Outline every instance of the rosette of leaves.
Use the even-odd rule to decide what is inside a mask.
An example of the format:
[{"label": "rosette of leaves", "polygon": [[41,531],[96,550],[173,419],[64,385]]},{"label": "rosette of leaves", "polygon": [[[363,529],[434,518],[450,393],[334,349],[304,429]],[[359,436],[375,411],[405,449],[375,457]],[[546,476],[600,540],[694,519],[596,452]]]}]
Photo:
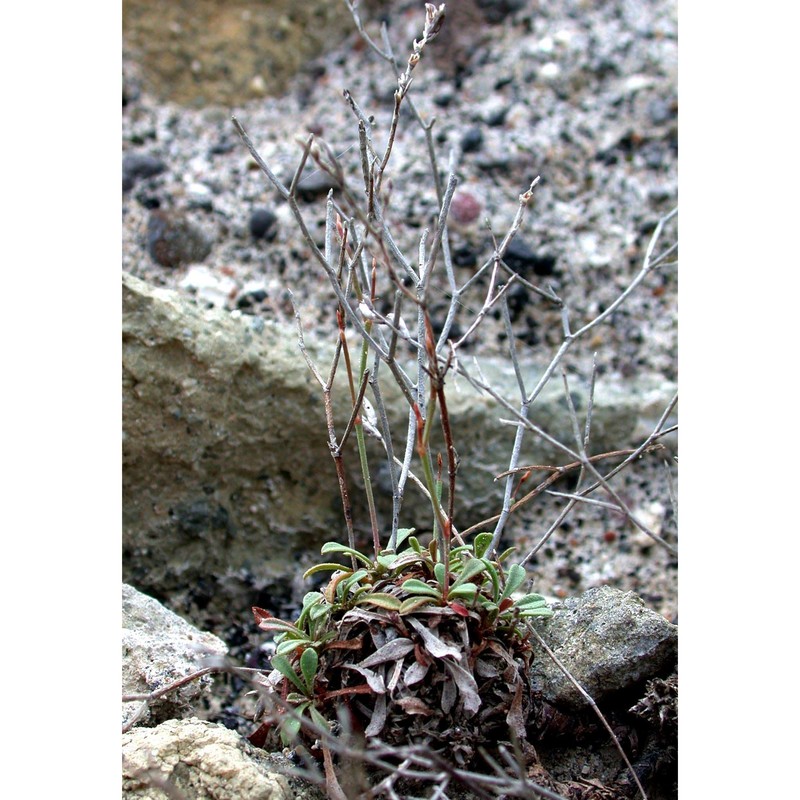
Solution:
[{"label": "rosette of leaves", "polygon": [[305,577],[327,571],[333,574],[325,587],[305,595],[302,611],[294,624],[283,621],[256,607],[252,610],[261,629],[276,634],[276,652],[266,686],[296,713],[283,715],[278,732],[286,745],[304,737],[302,719],[307,718],[330,729],[345,709],[352,727],[367,736],[397,745],[424,743],[462,766],[470,764],[478,746],[509,740],[509,730],[524,740],[529,708],[528,668],[531,649],[525,619],[553,615],[542,595],[520,592],[527,576],[522,565],[503,566],[511,551],[491,559],[487,553],[492,534],[478,534],[472,544],[453,548],[440,559],[435,542],[424,548],[408,528],[398,538],[398,551],[381,551],[374,560],[343,544],[328,542],[321,553],[352,557],[350,568],[331,561],[318,564],[307,571]]}]

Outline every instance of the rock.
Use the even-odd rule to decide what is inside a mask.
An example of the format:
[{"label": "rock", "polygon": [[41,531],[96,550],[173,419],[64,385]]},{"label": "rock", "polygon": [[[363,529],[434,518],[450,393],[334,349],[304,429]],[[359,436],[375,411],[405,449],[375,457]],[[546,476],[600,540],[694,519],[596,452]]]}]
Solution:
[{"label": "rock", "polygon": [[[197,585],[198,579],[215,582],[209,594],[216,602],[246,610],[252,603],[253,581],[263,586],[297,573],[297,560],[316,553],[324,540],[345,538],[338,484],[328,448],[321,393],[298,350],[295,329],[217,309],[200,310],[191,300],[125,275],[123,279],[123,535],[125,580],[143,589],[163,592]],[[506,415],[491,398],[478,394],[463,377],[448,377],[448,403],[456,449],[461,458],[456,513],[460,529],[498,511],[504,486],[494,476],[507,468],[515,430],[497,421]],[[661,379],[639,376],[635,385],[598,381],[593,414],[593,453],[629,445],[640,415],[657,416],[675,389]],[[560,383],[552,381],[530,411],[538,426],[570,445],[573,438]],[[367,440],[382,523],[391,518],[386,461],[376,441]],[[481,371],[500,393],[513,401],[518,392],[512,364],[483,358]],[[401,524],[425,529],[430,523],[430,504],[414,487],[408,487]],[[406,430],[408,411],[399,391],[388,378],[383,390],[391,425],[396,435]],[[561,463],[565,456],[531,435],[522,442],[521,463]],[[367,534],[357,457],[352,452],[346,459],[357,530]],[[324,371],[330,362],[332,348],[306,335],[309,352]],[[341,432],[349,414],[345,387],[334,387],[334,407]],[[533,387],[542,368],[523,363],[526,381]],[[582,414],[580,386],[572,386]],[[435,450],[445,451],[436,434],[432,440]]]},{"label": "rock", "polygon": [[327,196],[329,191],[342,188],[339,183],[331,174],[319,169],[310,171],[298,181],[297,186],[298,197],[306,202],[310,202],[318,198]]},{"label": "rock", "polygon": [[487,22],[493,24],[501,22],[511,13],[518,10],[524,6],[524,0],[475,0],[476,4],[482,11]]},{"label": "rock", "polygon": [[191,209],[197,209],[208,212],[213,211],[213,192],[211,187],[201,182],[193,181],[186,186],[186,190],[187,206]]},{"label": "rock", "polygon": [[[122,695],[148,693],[201,669],[201,660],[208,655],[220,656],[227,653],[227,645],[214,635],[201,632],[180,617],[162,606],[159,602],[128,585],[122,585]],[[154,725],[163,720],[185,715],[190,708],[211,687],[211,677],[203,676],[152,702],[136,724]],[[127,724],[141,707],[141,701],[123,703],[123,725]]]},{"label": "rock", "polygon": [[[259,321],[260,331],[249,318],[214,309],[203,310],[177,293],[156,289],[131,276],[123,276],[123,540],[126,580],[144,590],[168,591],[243,570],[264,580],[293,573],[297,556],[324,539],[339,537],[342,526],[336,473],[326,444],[323,409],[317,387],[298,352],[295,331]],[[243,616],[253,597],[244,594],[238,598]]]},{"label": "rock", "polygon": [[479,126],[474,126],[465,131],[461,140],[461,146],[464,153],[476,152],[481,149],[483,142],[483,135],[482,130]]},{"label": "rock", "polygon": [[[551,619],[536,625],[539,632],[558,658],[595,701],[599,702],[614,693],[633,688],[652,678],[669,675],[676,668],[678,628],[659,614],[647,608],[637,595],[604,586],[588,590],[581,596],[553,606],[555,613]],[[532,683],[552,705],[574,710],[585,710],[586,702],[546,653],[538,653],[531,668]]]},{"label": "rock", "polygon": [[179,283],[179,287],[193,293],[200,301],[215,306],[224,307],[229,298],[234,294],[237,288],[236,281],[229,277],[217,274],[204,265],[193,265],[188,269],[186,274]]},{"label": "rock", "polygon": [[133,188],[137,180],[154,176],[162,173],[167,169],[166,164],[160,159],[148,154],[140,153],[129,153],[124,156],[122,164],[122,169],[123,191],[128,191]]},{"label": "rock", "polygon": [[532,276],[549,276],[554,273],[556,260],[552,255],[546,254],[540,255],[534,252],[526,242],[520,236],[515,236],[508,245],[504,260],[509,267],[528,280],[534,280]]},{"label": "rock", "polygon": [[201,262],[207,257],[211,250],[211,243],[202,231],[181,212],[158,209],[152,211],[148,219],[147,236],[148,251],[155,262],[166,267],[178,267],[186,264]]},{"label": "rock", "polygon": [[451,202],[449,219],[460,225],[469,225],[475,222],[479,218],[482,208],[481,204],[473,192],[461,189],[455,192]]},{"label": "rock", "polygon": [[193,718],[185,720],[169,720],[154,728],[137,728],[123,735],[122,800],[180,797],[184,800],[208,800],[212,798],[235,798],[239,800],[292,800],[299,798],[322,800],[321,793],[298,780],[281,773],[280,769],[287,770],[291,766],[287,760],[254,747],[238,734],[219,725]]},{"label": "rock", "polygon": [[249,221],[249,230],[254,239],[265,239],[271,242],[275,237],[277,233],[277,217],[271,210],[264,208],[257,208],[252,211]]}]

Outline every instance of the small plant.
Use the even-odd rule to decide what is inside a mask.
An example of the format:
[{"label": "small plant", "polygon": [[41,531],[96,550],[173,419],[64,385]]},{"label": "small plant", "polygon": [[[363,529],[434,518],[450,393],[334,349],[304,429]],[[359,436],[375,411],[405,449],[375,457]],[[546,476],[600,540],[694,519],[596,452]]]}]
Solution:
[{"label": "small plant", "polygon": [[[665,547],[673,548],[635,518],[608,481],[615,472],[656,447],[675,399],[652,434],[635,450],[589,455],[594,372],[584,426],[579,423],[563,368],[564,391],[575,439],[570,445],[557,440],[532,422],[532,407],[573,344],[603,322],[671,251],[654,258],[654,248],[666,220],[655,231],[642,270],[611,306],[572,332],[566,305],[552,290],[528,283],[507,266],[503,257],[523,218],[538,178],[520,195],[517,212],[509,229],[480,268],[459,286],[450,252],[447,220],[456,185],[457,154],[451,155],[448,179],[442,182],[430,123],[424,120],[409,95],[414,68],[444,22],[446,6],[426,4],[423,31],[404,66],[396,60],[384,27],[382,47],[365,32],[354,3],[347,2],[362,37],[395,72],[394,106],[384,147],[377,144],[371,120],[348,90],[343,94],[356,119],[360,157],[359,188],[329,147],[309,136],[289,187],[276,178],[236,118],[233,122],[258,165],[290,208],[310,250],[330,284],[338,330],[333,359],[327,371],[320,370],[306,348],[301,321],[297,313],[299,347],[323,395],[329,447],[339,483],[347,541],[325,543],[320,553],[327,559],[307,570],[305,578],[331,573],[325,585],[305,595],[298,619],[289,623],[260,608],[252,609],[259,627],[276,638],[271,672],[261,681],[267,717],[254,742],[276,732],[285,744],[301,743],[324,756],[329,787],[335,796],[329,737],[347,731],[390,746],[422,745],[462,768],[474,763],[480,749],[525,740],[532,700],[527,671],[535,645],[529,620],[553,615],[543,595],[527,590],[525,564],[576,504],[600,488],[632,522]],[[447,383],[455,373],[496,400],[511,417],[517,432],[505,475],[501,512],[482,526],[459,532],[455,518],[459,465],[447,401]],[[430,229],[423,230],[415,259],[405,256],[387,220],[389,197],[387,172],[404,104],[425,135],[438,211]],[[510,286],[519,282],[561,311],[564,340],[535,386],[529,386],[517,353],[506,299]],[[510,550],[498,552],[505,523],[514,512],[571,470],[578,480],[561,515],[534,550],[515,564]],[[460,358],[465,346],[486,317],[495,310],[503,320],[520,401],[510,402]],[[316,244],[297,201],[298,184],[309,159],[336,178],[340,191],[327,197],[324,247]],[[349,473],[345,465],[354,439],[366,503],[372,547],[360,547],[353,516]],[[367,438],[375,439],[385,456],[392,497],[391,523],[380,524]],[[401,526],[403,500],[410,483],[423,493],[431,507],[430,531],[419,534]],[[521,441],[526,434],[539,436],[566,456],[566,465],[547,467],[520,464]],[[407,424],[400,437],[391,425],[384,398],[387,380],[407,401]],[[518,500],[518,489],[538,468],[551,474]],[[481,286],[488,287],[471,317],[463,298]],[[444,319],[432,320],[433,297],[447,297]],[[623,461],[603,476],[598,467],[610,457]],[[333,398],[340,404],[343,388],[346,410],[337,424]],[[457,319],[466,332],[453,337]]]},{"label": "small plant", "polygon": [[319,726],[336,719],[345,705],[367,734],[397,745],[424,739],[448,747],[462,766],[473,758],[475,747],[511,729],[524,738],[525,700],[529,695],[526,676],[530,647],[524,619],[553,614],[542,595],[518,593],[525,580],[525,569],[515,564],[503,569],[509,550],[493,560],[488,553],[492,533],[478,534],[472,544],[452,548],[444,560],[438,554],[435,541],[423,548],[411,529],[400,529],[397,543],[409,545],[398,552],[383,550],[372,560],[347,545],[331,542],[322,547],[323,556],[334,553],[352,557],[359,567],[349,569],[328,561],[308,569],[306,577],[328,570],[334,573],[322,591],[306,593],[301,614],[294,625],[277,619],[261,608],[252,609],[261,628],[276,635],[276,653],[272,661],[276,687],[297,713],[283,720],[280,736],[286,744],[296,740],[304,713]]}]

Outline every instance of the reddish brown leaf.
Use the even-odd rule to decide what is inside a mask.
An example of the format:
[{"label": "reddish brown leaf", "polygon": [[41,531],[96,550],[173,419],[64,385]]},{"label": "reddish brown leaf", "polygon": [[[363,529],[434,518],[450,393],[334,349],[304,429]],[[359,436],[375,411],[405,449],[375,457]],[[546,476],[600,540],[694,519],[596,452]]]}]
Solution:
[{"label": "reddish brown leaf", "polygon": [[469,612],[466,607],[462,604],[456,601],[451,601],[448,606],[459,615],[463,617],[469,617]]},{"label": "reddish brown leaf", "polygon": [[433,712],[423,701],[415,697],[405,697],[397,700],[396,704],[400,706],[407,714],[419,714],[425,716],[431,716]]}]

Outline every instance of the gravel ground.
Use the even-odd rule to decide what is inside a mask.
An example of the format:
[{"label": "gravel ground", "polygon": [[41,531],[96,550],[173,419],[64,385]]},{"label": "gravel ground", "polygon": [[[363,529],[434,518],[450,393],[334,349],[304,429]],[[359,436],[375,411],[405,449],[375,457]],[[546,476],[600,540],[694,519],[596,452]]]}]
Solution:
[{"label": "gravel ground", "polygon": [[[452,222],[451,245],[461,282],[492,252],[484,218],[499,238],[514,218],[520,193],[539,175],[530,211],[518,234],[518,263],[532,282],[550,286],[568,302],[574,330],[607,307],[640,269],[645,249],[657,221],[677,204],[677,27],[675,3],[615,0],[600,4],[564,1],[524,5],[498,25],[468,17],[450,18],[417,67],[411,96],[424,119],[436,118],[434,130],[440,164],[446,169],[450,152],[461,153],[457,171],[463,220]],[[154,284],[197,295],[198,301],[292,323],[286,288],[292,288],[306,329],[326,336],[334,326],[331,299],[284,204],[255,166],[230,123],[230,107],[194,109],[158,102],[137,86],[137,64],[125,60],[127,102],[123,117],[123,155],[145,155],[161,162],[164,170],[150,177],[133,177],[123,197],[123,269]],[[244,103],[233,109],[274,171],[288,181],[309,131],[322,138],[339,157],[349,180],[360,177],[356,124],[341,94],[345,87],[374,120],[373,135],[381,142],[389,127],[394,83],[390,68],[354,35],[346,43],[307,65],[283,96]],[[638,592],[650,607],[677,621],[677,559],[605,507],[582,506],[564,523],[529,566],[538,590],[555,597],[570,596],[602,583]],[[623,382],[639,374],[658,375],[666,382],[677,380],[677,273],[674,265],[655,272],[594,337],[571,350],[568,367],[584,378],[596,353],[599,380]],[[390,217],[405,253],[416,254],[419,234],[437,212],[423,134],[409,117],[403,118],[393,153]],[[676,543],[676,509],[670,495],[677,471],[675,442],[658,456],[646,458],[614,484],[637,515],[670,543]],[[212,244],[202,263],[165,268],[148,253],[148,219],[155,208],[181,212]],[[511,299],[518,345],[524,357],[546,365],[561,341],[561,316],[535,295],[523,290]],[[523,512],[513,530],[521,552],[527,552],[549,526],[564,501],[551,497]],[[388,31],[400,58],[422,25],[421,3],[394,2]],[[484,353],[500,353],[504,345],[501,322],[488,317],[474,345]],[[312,234],[322,242],[325,193],[302,203]],[[250,227],[256,210],[274,215],[273,234],[256,239]],[[678,241],[674,220],[664,229],[663,246]],[[467,317],[481,301],[466,299]]]}]

